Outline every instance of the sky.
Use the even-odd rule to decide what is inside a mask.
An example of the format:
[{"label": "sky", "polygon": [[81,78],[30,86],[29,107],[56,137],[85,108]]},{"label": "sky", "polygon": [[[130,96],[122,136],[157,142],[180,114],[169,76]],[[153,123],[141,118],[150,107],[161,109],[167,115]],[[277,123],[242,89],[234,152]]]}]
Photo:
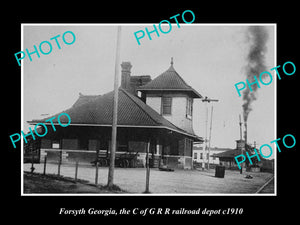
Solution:
[{"label": "sky", "polygon": [[[219,102],[205,104],[199,99],[194,100],[193,127],[196,134],[205,138],[206,106],[210,112],[213,105],[213,114],[211,140],[211,147],[222,147],[235,148],[240,135],[239,124],[239,114],[242,114],[242,97],[238,96],[234,84],[246,80],[245,69],[249,44],[246,33],[249,24],[181,24],[179,29],[174,23],[170,32],[166,34],[160,33],[159,38],[154,32],[150,41],[146,34],[140,41],[142,45],[138,45],[133,33],[146,28],[153,29],[153,24],[128,24],[122,26],[121,37],[120,61],[130,61],[132,65],[131,75],[151,75],[152,79],[158,76],[169,68],[172,56],[174,61],[174,68],[183,79],[203,96],[219,100]],[[28,131],[27,121],[34,119],[45,118],[41,114],[55,114],[71,107],[78,98],[80,93],[87,95],[97,95],[106,93],[113,90],[117,26],[110,24],[66,24],[62,25],[52,24],[23,24],[22,50],[34,51],[33,45],[39,46],[42,41],[49,41],[52,45],[52,52],[47,55],[40,54],[40,59],[36,54],[32,54],[32,62],[27,56],[22,60],[23,98],[23,132]],[[252,144],[255,140],[258,146],[268,143],[275,139],[275,96],[276,78],[271,84],[258,89],[258,98],[253,104],[253,109],[248,116],[248,142]],[[268,33],[267,50],[265,54],[265,64],[268,69],[275,67],[275,25],[265,25]],[[75,34],[76,40],[72,45],[65,45],[61,38],[66,31],[71,31]],[[58,40],[62,49],[57,48],[55,41],[49,39],[60,34]],[[66,35],[66,41],[72,41],[71,35]],[[47,46],[43,44],[43,51],[48,51]],[[210,118],[208,118],[208,126],[210,123]],[[274,72],[270,71],[274,78]]]}]

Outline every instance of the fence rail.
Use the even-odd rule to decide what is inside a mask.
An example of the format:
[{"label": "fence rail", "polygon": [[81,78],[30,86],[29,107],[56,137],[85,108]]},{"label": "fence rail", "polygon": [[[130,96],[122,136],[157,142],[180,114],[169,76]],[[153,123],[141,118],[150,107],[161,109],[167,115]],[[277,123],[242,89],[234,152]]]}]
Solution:
[{"label": "fence rail", "polygon": [[[43,149],[42,153],[37,161],[35,157],[34,159],[35,152],[31,151],[32,158],[29,156],[31,152],[27,152],[28,159],[27,163],[31,163],[31,172],[34,172],[35,168],[34,169],[34,164],[42,164],[42,174],[45,175],[47,174],[47,165],[51,163],[53,165],[57,164],[57,169],[55,173],[58,177],[61,175],[64,168],[62,165],[74,165],[74,177],[70,176],[77,182],[80,171],[80,166],[86,167],[87,165],[95,167],[95,184],[98,185],[98,176],[99,172],[98,171],[100,167],[105,167],[109,166],[109,160],[110,154],[107,154],[107,150],[97,151],[83,151],[67,150],[68,156],[69,157],[71,153],[77,154],[82,152],[90,154],[90,157],[84,158],[83,160],[79,157],[71,157],[72,161],[66,160],[66,150],[58,149],[53,150],[47,149]],[[116,167],[129,168],[138,167],[137,158],[139,154],[138,152],[133,153],[119,152],[116,155],[115,163]],[[102,162],[105,161],[105,163]]]}]

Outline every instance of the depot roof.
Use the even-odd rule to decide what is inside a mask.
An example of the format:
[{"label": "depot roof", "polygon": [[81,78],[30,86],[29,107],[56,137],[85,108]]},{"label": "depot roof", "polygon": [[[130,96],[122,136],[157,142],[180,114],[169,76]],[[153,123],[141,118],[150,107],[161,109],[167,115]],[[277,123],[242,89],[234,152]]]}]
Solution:
[{"label": "depot roof", "polygon": [[194,98],[202,98],[202,96],[195,90],[185,82],[182,78],[176,71],[173,66],[173,60],[171,60],[171,66],[163,73],[145,85],[139,87],[137,90],[146,92],[149,91],[153,92],[154,91],[168,91],[185,92],[189,94]]},{"label": "depot roof", "polygon": [[[192,137],[195,140],[202,141],[202,138],[192,133],[179,128],[163,117],[137,97],[133,95],[121,88],[119,88],[118,111],[118,127],[130,127],[153,128],[161,128],[168,129],[175,132]],[[70,126],[74,125],[83,126],[112,126],[114,92],[112,91],[103,95],[92,95],[92,96],[80,94],[78,100],[74,103],[72,107],[62,112],[69,114],[71,121]],[[40,123],[55,116],[56,118],[52,120],[54,124],[58,122],[57,117],[60,113],[57,114],[42,120],[37,120],[27,121],[31,124],[35,124]],[[66,117],[60,117],[60,121],[67,124],[68,120]]]}]

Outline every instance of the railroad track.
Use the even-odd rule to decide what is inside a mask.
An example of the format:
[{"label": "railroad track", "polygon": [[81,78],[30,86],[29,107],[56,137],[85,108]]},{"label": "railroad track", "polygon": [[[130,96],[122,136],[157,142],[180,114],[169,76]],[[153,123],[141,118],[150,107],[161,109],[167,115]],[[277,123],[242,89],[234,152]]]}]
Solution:
[{"label": "railroad track", "polygon": [[257,190],[256,193],[261,193],[261,192],[274,178],[274,174],[270,179]]}]

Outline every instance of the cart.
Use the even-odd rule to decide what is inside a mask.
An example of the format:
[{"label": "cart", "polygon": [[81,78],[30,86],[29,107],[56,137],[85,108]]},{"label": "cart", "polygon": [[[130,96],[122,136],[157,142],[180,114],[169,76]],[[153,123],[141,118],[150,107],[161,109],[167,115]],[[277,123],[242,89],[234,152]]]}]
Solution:
[{"label": "cart", "polygon": [[[116,153],[115,156],[115,165],[122,168],[133,168],[137,167],[137,160],[138,152],[134,153],[130,152],[126,152],[124,153]],[[109,166],[110,158],[110,154],[105,153],[103,152],[99,152],[97,159],[97,160],[92,161],[91,163],[94,167],[98,162],[98,166],[103,167]]]}]

